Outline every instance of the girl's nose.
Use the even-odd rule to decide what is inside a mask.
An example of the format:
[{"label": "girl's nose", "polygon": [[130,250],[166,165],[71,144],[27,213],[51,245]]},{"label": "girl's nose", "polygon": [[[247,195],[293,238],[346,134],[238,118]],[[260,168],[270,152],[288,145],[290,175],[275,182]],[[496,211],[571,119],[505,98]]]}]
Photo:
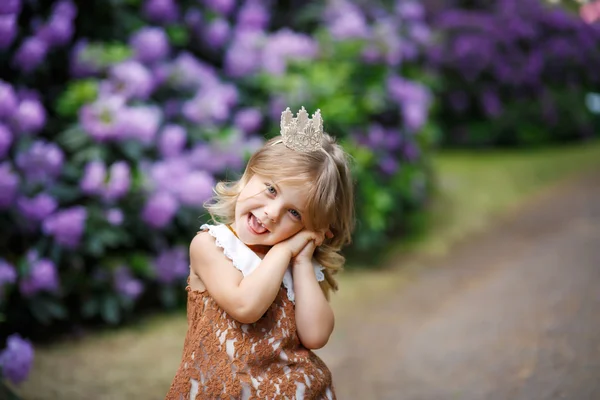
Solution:
[{"label": "girl's nose", "polygon": [[274,223],[275,223],[279,220],[281,213],[282,208],[279,204],[273,203],[266,207],[265,206],[264,212],[265,216]]}]

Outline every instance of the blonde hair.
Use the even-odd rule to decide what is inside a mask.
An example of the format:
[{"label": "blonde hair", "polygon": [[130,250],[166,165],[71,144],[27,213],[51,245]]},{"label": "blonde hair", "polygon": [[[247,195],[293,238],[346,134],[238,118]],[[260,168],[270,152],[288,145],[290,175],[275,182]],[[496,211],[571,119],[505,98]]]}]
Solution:
[{"label": "blonde hair", "polygon": [[240,192],[255,174],[271,177],[282,177],[278,181],[305,183],[309,182],[308,195],[307,218],[303,218],[307,229],[315,231],[330,229],[334,236],[330,239],[326,238],[322,245],[317,248],[314,255],[315,260],[324,267],[325,280],[319,283],[328,300],[330,292],[339,289],[334,275],[342,269],[346,259],[340,252],[342,247],[350,243],[354,224],[354,190],[349,157],[333,137],[324,133],[322,143],[323,151],[301,153],[287,148],[281,141],[281,135],[266,142],[264,146],[252,155],[241,178],[231,182],[219,182],[214,189],[215,196],[204,205],[215,223],[232,224],[235,218],[235,206]]}]

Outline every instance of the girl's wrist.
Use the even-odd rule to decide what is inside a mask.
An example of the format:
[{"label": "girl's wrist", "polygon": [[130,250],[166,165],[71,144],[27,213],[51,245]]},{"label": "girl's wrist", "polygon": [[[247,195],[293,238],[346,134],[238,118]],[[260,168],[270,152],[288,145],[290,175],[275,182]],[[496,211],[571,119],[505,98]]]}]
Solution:
[{"label": "girl's wrist", "polygon": [[270,252],[273,252],[284,257],[288,259],[288,264],[293,258],[293,254],[291,250],[287,246],[282,243],[277,243],[271,248]]}]

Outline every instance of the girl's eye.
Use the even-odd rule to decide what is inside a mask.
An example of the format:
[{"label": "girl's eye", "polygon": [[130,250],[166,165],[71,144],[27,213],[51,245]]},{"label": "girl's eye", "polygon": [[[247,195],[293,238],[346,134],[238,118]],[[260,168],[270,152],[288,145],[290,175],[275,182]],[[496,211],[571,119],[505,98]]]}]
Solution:
[{"label": "girl's eye", "polygon": [[277,193],[275,188],[271,185],[270,184],[266,184],[267,190],[269,194],[274,195]]},{"label": "girl's eye", "polygon": [[295,218],[299,220],[301,219],[301,216],[299,212],[293,209],[290,209],[289,211],[291,215]]}]

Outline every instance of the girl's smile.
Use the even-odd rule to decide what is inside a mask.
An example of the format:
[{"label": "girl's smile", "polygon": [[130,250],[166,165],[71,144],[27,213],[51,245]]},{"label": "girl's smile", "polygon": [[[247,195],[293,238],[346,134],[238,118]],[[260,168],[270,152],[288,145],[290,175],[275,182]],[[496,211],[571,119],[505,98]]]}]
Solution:
[{"label": "girl's smile", "polygon": [[289,238],[304,228],[303,215],[307,202],[307,191],[304,185],[295,185],[284,182],[277,183],[271,178],[259,175],[254,175],[242,190],[239,195],[236,203],[234,228],[242,241],[248,245],[266,245],[271,246]]}]

